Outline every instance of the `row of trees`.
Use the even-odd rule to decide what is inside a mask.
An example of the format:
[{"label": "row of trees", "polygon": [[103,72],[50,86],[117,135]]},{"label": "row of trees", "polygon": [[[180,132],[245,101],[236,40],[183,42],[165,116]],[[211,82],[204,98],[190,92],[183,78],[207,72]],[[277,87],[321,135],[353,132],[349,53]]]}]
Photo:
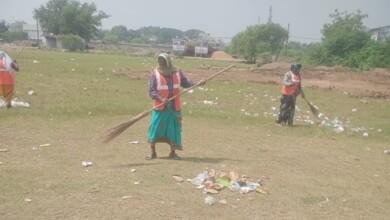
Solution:
[{"label": "row of trees", "polygon": [[[321,42],[307,45],[293,42],[288,45],[290,49],[289,55],[304,63],[316,65],[342,65],[362,69],[366,69],[374,67],[390,67],[390,39],[384,42],[371,40],[370,35],[363,23],[364,19],[368,16],[360,11],[354,13],[342,12],[336,11],[330,15],[331,22],[324,25],[322,31],[323,37]],[[233,39],[230,46],[227,50],[231,53],[242,57],[251,63],[255,63],[260,58],[264,62],[269,62],[278,57],[285,43],[288,36],[288,32],[278,24],[269,23],[260,25],[250,26],[244,31],[237,34]]]},{"label": "row of trees", "polygon": [[23,22],[16,22],[9,24],[5,24],[7,23],[3,20],[4,21],[0,21],[0,39],[6,42],[11,42],[17,40],[26,40],[27,38],[27,34],[22,31]]},{"label": "row of trees", "polygon": [[170,44],[175,37],[181,38],[196,39],[207,34],[200,30],[192,29],[184,32],[180,30],[171,28],[149,27],[144,27],[137,30],[132,30],[122,25],[115,26],[109,30],[99,30],[102,20],[109,16],[102,11],[98,11],[94,3],[81,3],[75,0],[51,0],[34,11],[34,16],[39,22],[45,33],[57,36],[61,39],[62,46],[71,50],[83,49],[86,43],[93,39],[103,40],[108,42],[151,43]]},{"label": "row of trees", "polygon": [[149,43],[168,44],[172,43],[172,39],[176,38],[199,39],[207,34],[203,31],[195,29],[191,29],[186,31],[182,31],[177,29],[171,28],[163,28],[152,26],[147,27],[143,27],[137,30],[127,29],[127,26],[120,25],[112,27],[111,30],[102,30],[99,34],[97,39],[115,43],[119,42],[140,43]]}]

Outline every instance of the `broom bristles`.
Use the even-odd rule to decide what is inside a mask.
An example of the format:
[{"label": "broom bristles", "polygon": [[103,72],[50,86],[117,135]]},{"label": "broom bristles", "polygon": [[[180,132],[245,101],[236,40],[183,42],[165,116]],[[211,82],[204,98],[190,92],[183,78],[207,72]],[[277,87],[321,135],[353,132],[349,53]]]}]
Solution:
[{"label": "broom bristles", "polygon": [[134,117],[130,120],[108,130],[107,133],[108,133],[104,139],[103,143],[107,143],[109,142],[118,136],[135,123],[141,119],[149,114],[149,111],[145,111],[147,112],[143,112],[138,115]]},{"label": "broom bristles", "polygon": [[319,111],[312,103],[308,102],[308,104],[310,108],[310,109],[314,116],[315,115],[318,119],[319,115]]}]

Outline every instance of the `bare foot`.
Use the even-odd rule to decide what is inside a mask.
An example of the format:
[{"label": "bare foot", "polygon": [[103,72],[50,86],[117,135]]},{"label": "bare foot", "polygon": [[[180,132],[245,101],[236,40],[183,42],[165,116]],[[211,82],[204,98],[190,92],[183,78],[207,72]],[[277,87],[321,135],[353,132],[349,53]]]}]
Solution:
[{"label": "bare foot", "polygon": [[182,159],[174,152],[171,152],[168,157],[170,158],[168,159],[178,160]]},{"label": "bare foot", "polygon": [[152,153],[151,155],[145,157],[146,160],[152,160],[157,158],[157,154],[156,153]]}]

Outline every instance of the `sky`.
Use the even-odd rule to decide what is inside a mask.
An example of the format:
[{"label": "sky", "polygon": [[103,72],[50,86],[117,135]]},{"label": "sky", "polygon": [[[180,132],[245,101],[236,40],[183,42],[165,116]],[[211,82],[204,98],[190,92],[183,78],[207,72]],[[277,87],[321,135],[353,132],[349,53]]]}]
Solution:
[{"label": "sky", "polygon": [[[211,34],[212,37],[230,38],[250,25],[268,22],[269,9],[272,5],[272,21],[281,25],[286,28],[290,24],[291,40],[303,42],[319,41],[322,37],[321,30],[324,24],[330,22],[329,14],[335,10],[353,12],[360,9],[364,13],[369,14],[365,21],[365,25],[370,28],[390,25],[390,0],[190,0],[168,0],[164,1],[158,0],[81,0],[81,2],[94,2],[99,9],[111,16],[103,21],[103,29],[108,29],[116,25],[124,25],[132,29],[136,29],[146,26],[156,26],[174,28],[182,30],[199,29]],[[13,21],[25,21],[33,24],[33,10],[49,0],[0,0],[0,20]]]}]

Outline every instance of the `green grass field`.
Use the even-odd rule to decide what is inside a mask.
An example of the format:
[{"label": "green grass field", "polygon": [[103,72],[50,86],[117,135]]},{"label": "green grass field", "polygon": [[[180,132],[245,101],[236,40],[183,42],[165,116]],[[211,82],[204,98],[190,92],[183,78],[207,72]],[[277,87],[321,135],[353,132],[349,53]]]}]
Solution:
[{"label": "green grass field", "polygon": [[[167,160],[168,146],[163,144],[156,146],[160,159],[145,162],[144,157],[150,152],[146,139],[148,119],[140,121],[108,145],[101,144],[101,138],[106,130],[151,107],[151,102],[147,92],[147,72],[153,68],[154,62],[153,57],[137,57],[121,55],[87,54],[25,50],[18,59],[21,70],[17,76],[16,97],[31,103],[31,108],[0,109],[0,148],[9,150],[0,154],[0,219],[229,219],[386,219],[390,214],[390,155],[384,154],[384,150],[390,149],[390,102],[386,100],[368,99],[366,104],[359,99],[343,95],[342,91],[307,89],[306,94],[330,119],[337,118],[349,123],[345,132],[338,134],[328,127],[321,127],[297,121],[294,128],[276,126],[270,113],[279,107],[279,86],[238,81],[216,80],[208,83],[205,87],[183,97],[183,143],[186,149],[179,153],[183,160],[177,161]],[[225,170],[235,170],[256,180],[263,176],[268,177],[265,187],[270,194],[265,195],[253,193],[242,195],[226,190],[215,196],[219,199],[227,199],[227,204],[204,205],[204,195],[189,183],[176,183],[171,176],[177,174],[190,179],[206,168]],[[205,66],[222,67],[230,63],[187,58],[175,60],[175,64],[188,72],[193,72]],[[296,117],[309,116],[307,107],[300,98],[298,105],[301,110]],[[368,138],[350,128],[365,127],[368,133]],[[85,168],[80,165],[85,159],[94,162],[93,167]],[[27,92],[32,89],[37,95],[28,96]],[[204,104],[204,100],[213,101],[214,105]],[[240,68],[251,68],[243,64],[239,64]],[[47,143],[51,146],[45,147],[38,146]],[[136,146],[131,141],[141,141]],[[130,169],[138,169],[131,174]]]}]

